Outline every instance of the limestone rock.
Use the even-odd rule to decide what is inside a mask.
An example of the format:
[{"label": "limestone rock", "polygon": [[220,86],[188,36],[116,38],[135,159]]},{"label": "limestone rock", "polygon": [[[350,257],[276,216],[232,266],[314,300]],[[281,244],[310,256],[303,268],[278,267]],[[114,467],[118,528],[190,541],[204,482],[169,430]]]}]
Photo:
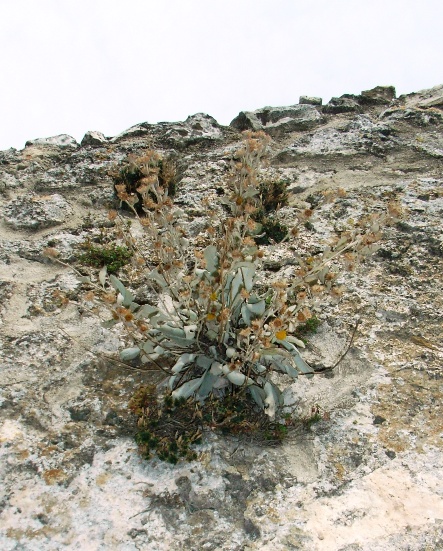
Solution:
[{"label": "limestone rock", "polygon": [[39,138],[32,140],[28,140],[25,145],[25,147],[32,146],[45,146],[68,147],[75,147],[75,149],[79,145],[73,137],[66,134],[62,134],[56,136],[45,138]]},{"label": "limestone rock", "polygon": [[96,131],[88,131],[84,136],[81,142],[81,146],[101,146],[107,143],[107,139],[103,134],[103,133]]},{"label": "limestone rock", "polygon": [[432,97],[419,102],[417,106],[426,109],[433,107],[443,108],[443,94],[441,95],[436,97]]},{"label": "limestone rock", "polygon": [[24,195],[5,205],[4,210],[4,219],[7,224],[17,230],[37,230],[48,227],[60,225],[65,222],[72,213],[72,209],[67,201],[59,194],[42,196],[36,195]]},{"label": "limestone rock", "polygon": [[240,131],[241,132],[247,130],[258,131],[262,129],[263,125],[261,121],[255,112],[245,112],[241,111],[238,116],[231,121],[230,126]]},{"label": "limestone rock", "polygon": [[162,142],[166,145],[182,149],[190,145],[197,143],[213,143],[223,139],[223,132],[222,128],[213,117],[204,113],[198,113],[187,118],[186,121],[173,123],[163,122],[156,124],[143,123],[135,125],[112,139],[111,143],[118,143],[132,139],[149,136],[155,137],[157,142]]},{"label": "limestone rock", "polygon": [[386,152],[393,147],[393,142],[390,136],[391,130],[386,123],[374,123],[367,115],[358,115],[347,124],[339,127],[320,128],[308,136],[304,136],[293,142],[290,146],[279,153],[280,157],[285,159],[299,155],[319,155],[323,156],[334,155],[349,156],[361,154],[363,152],[369,152],[373,154],[379,155]]},{"label": "limestone rock", "polygon": [[249,130],[263,130],[274,137],[280,136],[286,133],[296,131],[307,130],[315,127],[323,121],[323,117],[314,106],[306,104],[283,107],[267,107],[251,112],[241,112],[236,118],[231,121],[230,126],[240,131]]},{"label": "limestone rock", "polygon": [[394,86],[378,86],[373,89],[361,92],[361,102],[368,104],[388,104],[395,99],[396,95],[396,91]]},{"label": "limestone rock", "polygon": [[403,121],[415,126],[422,127],[438,124],[443,122],[443,113],[436,110],[429,110],[431,109],[424,110],[417,108],[407,108],[391,107],[381,113],[380,118],[385,120],[398,121]]},{"label": "limestone rock", "polygon": [[322,98],[320,97],[300,96],[299,100],[299,104],[304,104],[317,106],[321,106],[322,104]]},{"label": "limestone rock", "polygon": [[194,143],[209,141],[207,142],[220,141],[223,137],[223,132],[220,126],[214,118],[207,114],[203,113],[198,113],[188,117],[184,123],[176,123],[166,130],[164,137],[178,147],[181,148]]},{"label": "limestone rock", "polygon": [[356,112],[360,112],[361,108],[357,96],[349,95],[346,94],[340,97],[333,97],[323,108],[324,113],[332,114],[345,113]]},{"label": "limestone rock", "polygon": [[410,108],[414,108],[429,109],[433,107],[439,109],[443,109],[443,84],[431,88],[418,91],[410,94],[402,95],[399,97],[396,103],[401,106],[407,109]]}]

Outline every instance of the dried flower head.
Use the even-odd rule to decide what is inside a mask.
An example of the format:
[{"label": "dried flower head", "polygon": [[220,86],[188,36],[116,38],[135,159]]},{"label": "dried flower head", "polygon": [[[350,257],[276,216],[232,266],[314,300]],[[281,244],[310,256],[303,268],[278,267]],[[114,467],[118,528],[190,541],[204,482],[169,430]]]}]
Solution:
[{"label": "dried flower head", "polygon": [[43,255],[48,258],[55,258],[59,256],[59,251],[56,249],[52,247],[47,247],[43,249]]}]

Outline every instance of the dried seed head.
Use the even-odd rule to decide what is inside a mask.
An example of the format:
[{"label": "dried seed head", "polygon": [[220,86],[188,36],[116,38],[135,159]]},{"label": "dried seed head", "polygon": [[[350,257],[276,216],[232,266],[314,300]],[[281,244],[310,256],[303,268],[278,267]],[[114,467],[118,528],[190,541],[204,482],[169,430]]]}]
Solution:
[{"label": "dried seed head", "polygon": [[297,314],[297,320],[300,322],[304,322],[308,319],[303,311],[299,311]]},{"label": "dried seed head", "polygon": [[324,290],[324,286],[316,284],[311,287],[311,292],[314,294],[319,294]]},{"label": "dried seed head", "polygon": [[51,247],[47,247],[43,249],[43,255],[46,257],[51,258],[55,258],[60,255],[56,248]]},{"label": "dried seed head", "polygon": [[108,303],[111,304],[113,304],[114,303],[116,299],[116,295],[113,293],[107,293],[103,295],[103,300]]}]

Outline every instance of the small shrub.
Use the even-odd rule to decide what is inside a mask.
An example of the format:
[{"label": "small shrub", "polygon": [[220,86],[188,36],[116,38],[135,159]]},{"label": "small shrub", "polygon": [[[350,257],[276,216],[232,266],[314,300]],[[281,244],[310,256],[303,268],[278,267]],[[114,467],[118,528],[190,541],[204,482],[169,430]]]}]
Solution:
[{"label": "small shrub", "polygon": [[144,156],[138,157],[134,155],[128,156],[128,160],[124,162],[122,166],[111,171],[111,175],[113,179],[115,192],[123,204],[140,215],[144,215],[146,211],[156,207],[159,201],[159,190],[162,196],[174,197],[177,189],[177,172],[175,163],[172,157],[163,158],[155,151],[148,150]]},{"label": "small shrub", "polygon": [[282,180],[276,181],[266,181],[261,183],[259,187],[259,196],[263,212],[265,215],[275,211],[280,208],[287,205],[288,199],[288,191],[287,193],[288,184]]},{"label": "small shrub", "polygon": [[277,444],[281,442],[287,434],[292,420],[287,418],[284,423],[272,422],[264,412],[257,409],[254,403],[248,398],[247,394],[239,389],[221,399],[213,396],[201,403],[192,399],[173,399],[170,390],[160,399],[155,385],[147,385],[139,388],[129,402],[129,408],[138,418],[138,428],[135,438],[142,456],[147,460],[156,456],[161,460],[174,464],[183,459],[190,461],[198,458],[194,446],[201,443],[203,432],[206,428],[224,435],[242,436],[255,441]]},{"label": "small shrub", "polygon": [[306,430],[311,430],[312,426],[320,422],[323,418],[319,411],[315,411],[308,417],[303,420],[303,425]]},{"label": "small shrub", "polygon": [[[298,266],[290,282],[278,279],[265,289],[256,283],[264,255],[254,238],[262,229],[256,215],[283,203],[284,195],[281,185],[274,186],[266,207],[258,181],[258,173],[269,139],[264,133],[247,134],[241,149],[232,160],[228,184],[230,191],[218,199],[230,212],[223,222],[206,199],[204,205],[209,221],[205,245],[193,248],[181,225],[182,212],[173,205],[167,188],[161,180],[160,157],[154,152],[147,152],[143,162],[131,161],[144,176],[137,181],[137,197],[127,191],[126,184],[115,184],[119,197],[138,215],[134,206],[139,199],[145,215],[139,219],[146,231],[145,239],[151,252],[145,278],[157,300],[149,304],[137,304],[131,291],[115,276],[110,275],[110,283],[117,293],[110,324],[121,323],[128,331],[130,346],[119,352],[122,361],[137,360],[141,365],[154,366],[167,373],[165,394],[161,398],[153,387],[138,390],[130,406],[139,418],[138,444],[147,458],[155,452],[159,458],[174,463],[181,457],[192,457],[190,446],[199,440],[203,426],[231,432],[254,432],[264,429],[270,439],[281,440],[287,430],[278,422],[283,400],[282,391],[275,382],[274,372],[294,382],[299,376],[312,378],[315,372],[303,359],[299,349],[305,345],[298,335],[315,330],[318,324],[309,309],[309,303],[322,293],[340,296],[340,290],[335,284],[337,272],[330,269],[342,258],[346,269],[352,269],[358,261],[374,252],[381,237],[381,227],[390,217],[374,216],[364,219],[351,231],[342,234],[313,257],[298,256]],[[306,209],[297,215],[300,225],[312,217],[313,209]],[[324,201],[332,201],[333,193],[325,193]],[[295,239],[297,227],[290,233]]]},{"label": "small shrub", "polygon": [[288,197],[287,190],[287,182],[280,181],[262,182],[259,187],[259,206],[253,214],[251,218],[259,224],[259,230],[260,234],[254,238],[258,245],[269,245],[275,243],[280,243],[288,237],[288,227],[280,222],[275,216],[275,211],[283,206],[287,204]]},{"label": "small shrub", "polygon": [[265,217],[261,219],[256,220],[261,224],[260,235],[255,237],[255,242],[259,245],[269,245],[275,243],[280,243],[286,239],[288,235],[288,227],[273,217]]},{"label": "small shrub", "polygon": [[196,459],[196,453],[192,450],[191,445],[201,443],[201,426],[198,416],[198,405],[191,400],[174,400],[169,393],[159,402],[156,385],[149,385],[140,387],[129,402],[129,408],[138,418],[138,431],[135,438],[142,455],[148,460],[156,454],[159,459],[175,464],[180,459],[185,459],[189,461]]}]

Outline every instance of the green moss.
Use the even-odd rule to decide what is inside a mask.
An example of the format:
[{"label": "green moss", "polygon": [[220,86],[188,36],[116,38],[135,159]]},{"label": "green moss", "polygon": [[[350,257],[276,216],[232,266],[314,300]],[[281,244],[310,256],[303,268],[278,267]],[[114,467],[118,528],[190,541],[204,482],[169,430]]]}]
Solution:
[{"label": "green moss", "polygon": [[129,263],[133,253],[126,247],[112,244],[101,246],[97,246],[88,242],[82,246],[84,252],[79,256],[79,260],[82,264],[98,268],[102,268],[106,264],[108,273],[114,274],[118,272],[120,268]]},{"label": "green moss", "polygon": [[320,320],[314,316],[298,326],[295,332],[296,337],[301,337],[316,333],[318,329],[321,324]]}]

